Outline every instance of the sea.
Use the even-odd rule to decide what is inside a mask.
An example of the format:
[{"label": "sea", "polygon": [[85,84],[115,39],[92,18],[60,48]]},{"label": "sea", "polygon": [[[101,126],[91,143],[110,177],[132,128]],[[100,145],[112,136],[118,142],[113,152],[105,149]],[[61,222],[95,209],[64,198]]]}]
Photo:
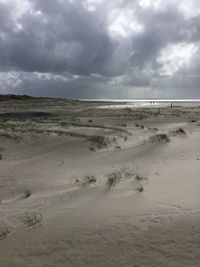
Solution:
[{"label": "sea", "polygon": [[[186,104],[188,105],[189,103],[190,105],[199,104],[200,106],[200,99],[80,99],[78,100],[85,101],[98,102],[98,108],[110,108],[108,107],[117,108],[121,108],[148,107],[153,107],[157,108],[159,107],[174,106]],[[99,103],[102,102],[102,105]]]}]

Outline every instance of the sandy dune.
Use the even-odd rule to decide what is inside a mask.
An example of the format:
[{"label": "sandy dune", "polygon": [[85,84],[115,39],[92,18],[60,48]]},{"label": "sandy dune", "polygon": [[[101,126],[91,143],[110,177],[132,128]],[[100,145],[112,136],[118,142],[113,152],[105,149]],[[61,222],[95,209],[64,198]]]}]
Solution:
[{"label": "sandy dune", "polygon": [[0,153],[3,157],[0,161],[0,266],[71,266],[75,267],[84,266],[157,266],[188,267],[200,265],[200,208],[200,104],[180,103],[172,108],[165,106],[160,109],[160,115],[157,108],[112,109],[111,105],[106,109],[98,109],[99,103],[32,98],[6,99],[0,100]]}]

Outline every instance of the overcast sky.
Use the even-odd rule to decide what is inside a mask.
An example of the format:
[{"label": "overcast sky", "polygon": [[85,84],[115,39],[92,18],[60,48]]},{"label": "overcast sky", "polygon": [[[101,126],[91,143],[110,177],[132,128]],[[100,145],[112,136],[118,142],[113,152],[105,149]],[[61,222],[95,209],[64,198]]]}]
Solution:
[{"label": "overcast sky", "polygon": [[52,96],[72,98],[142,98],[151,97],[200,98],[200,0],[194,0],[0,0],[0,93],[9,93],[28,94],[38,96]]}]

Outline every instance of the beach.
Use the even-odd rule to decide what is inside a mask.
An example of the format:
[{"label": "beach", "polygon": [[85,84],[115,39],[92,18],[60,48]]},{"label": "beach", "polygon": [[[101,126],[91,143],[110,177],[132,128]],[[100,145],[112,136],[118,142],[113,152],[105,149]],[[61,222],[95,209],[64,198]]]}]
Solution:
[{"label": "beach", "polygon": [[107,267],[125,266],[194,267],[199,266],[200,258],[200,212],[199,208],[200,196],[200,101],[168,101],[140,106],[131,104],[106,101],[87,101],[45,98],[1,96],[0,103],[0,266],[32,266],[38,266]]}]

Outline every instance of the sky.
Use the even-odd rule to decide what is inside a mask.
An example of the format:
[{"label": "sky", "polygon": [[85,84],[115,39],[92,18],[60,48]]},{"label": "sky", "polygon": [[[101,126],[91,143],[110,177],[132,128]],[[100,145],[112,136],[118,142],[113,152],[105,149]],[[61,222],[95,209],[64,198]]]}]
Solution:
[{"label": "sky", "polygon": [[191,98],[200,98],[200,0],[194,0],[0,0],[0,94],[26,94],[36,96],[47,96],[73,98]]}]

